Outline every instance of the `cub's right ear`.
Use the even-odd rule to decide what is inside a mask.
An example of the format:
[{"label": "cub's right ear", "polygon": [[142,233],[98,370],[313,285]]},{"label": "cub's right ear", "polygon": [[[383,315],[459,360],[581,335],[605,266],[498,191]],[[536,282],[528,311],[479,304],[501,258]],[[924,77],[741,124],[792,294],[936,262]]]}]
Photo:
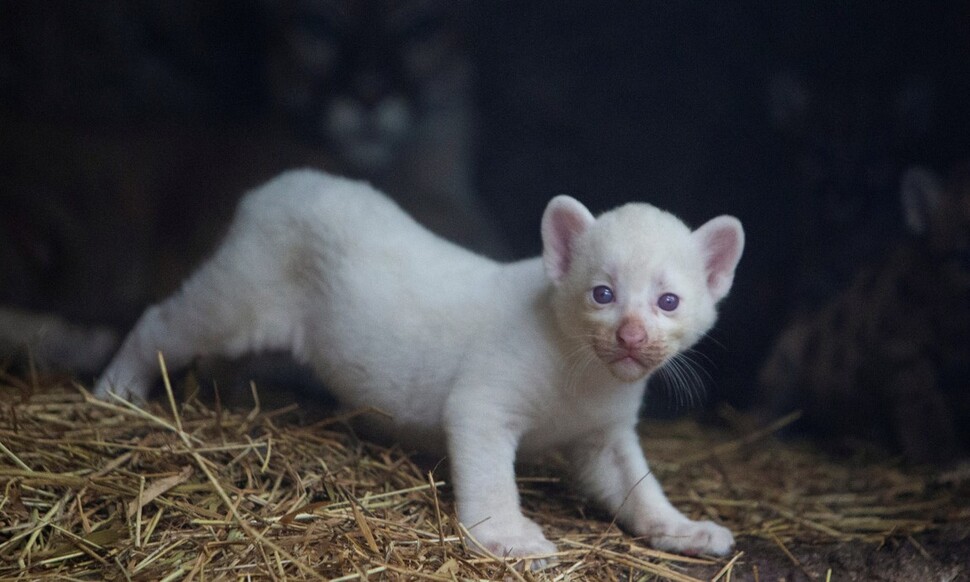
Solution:
[{"label": "cub's right ear", "polygon": [[561,195],[552,199],[547,206],[542,219],[541,230],[543,245],[543,262],[547,273],[551,280],[558,282],[568,273],[574,257],[576,239],[596,220],[586,207],[572,197]]}]

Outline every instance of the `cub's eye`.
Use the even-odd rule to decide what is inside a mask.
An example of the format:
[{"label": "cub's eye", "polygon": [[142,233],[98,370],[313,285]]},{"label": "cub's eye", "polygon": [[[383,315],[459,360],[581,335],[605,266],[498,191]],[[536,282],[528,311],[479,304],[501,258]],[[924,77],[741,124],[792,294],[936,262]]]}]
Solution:
[{"label": "cub's eye", "polygon": [[673,311],[679,306],[679,298],[677,295],[670,293],[665,293],[659,297],[657,304],[660,309],[667,311]]},{"label": "cub's eye", "polygon": [[614,301],[614,292],[610,287],[603,285],[593,287],[592,296],[595,302],[599,304],[608,304]]}]

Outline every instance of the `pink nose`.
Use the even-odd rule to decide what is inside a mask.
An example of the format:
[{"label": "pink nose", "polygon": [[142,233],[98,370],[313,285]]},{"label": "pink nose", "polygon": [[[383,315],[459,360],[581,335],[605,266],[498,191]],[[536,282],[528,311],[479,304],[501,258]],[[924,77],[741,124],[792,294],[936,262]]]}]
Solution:
[{"label": "pink nose", "polygon": [[619,345],[627,349],[634,349],[639,347],[646,341],[647,337],[646,329],[641,321],[637,320],[628,320],[623,323],[617,331],[616,336]]}]

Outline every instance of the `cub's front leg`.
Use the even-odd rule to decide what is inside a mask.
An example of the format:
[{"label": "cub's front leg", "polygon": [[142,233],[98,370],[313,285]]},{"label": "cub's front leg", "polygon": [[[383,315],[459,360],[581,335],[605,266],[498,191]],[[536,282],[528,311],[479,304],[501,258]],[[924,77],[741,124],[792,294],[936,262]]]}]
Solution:
[{"label": "cub's front leg", "polygon": [[645,537],[654,548],[691,555],[702,554],[721,556],[728,554],[734,545],[734,538],[729,530],[710,521],[694,521],[683,515],[669,502],[660,485],[650,470],[642,451],[636,431],[632,427],[593,433],[568,448],[566,452],[580,488],[616,515],[619,522],[634,535]]},{"label": "cub's front leg", "polygon": [[509,427],[511,423],[498,411],[458,399],[459,403],[451,402],[447,408],[446,433],[452,483],[454,487],[459,519],[472,536],[468,541],[474,550],[487,552],[499,557],[540,557],[554,553],[557,547],[545,538],[540,527],[522,514],[514,471],[515,456],[519,438]]}]

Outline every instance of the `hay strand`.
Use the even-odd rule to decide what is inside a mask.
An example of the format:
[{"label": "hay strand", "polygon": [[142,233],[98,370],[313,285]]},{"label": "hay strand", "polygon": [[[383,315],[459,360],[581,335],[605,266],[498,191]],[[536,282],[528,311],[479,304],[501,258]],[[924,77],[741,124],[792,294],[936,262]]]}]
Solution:
[{"label": "hay strand", "polygon": [[[736,552],[723,561],[656,551],[626,534],[559,481],[562,468],[555,459],[522,475],[519,484],[526,513],[540,523],[561,550],[546,564],[470,553],[464,542],[471,537],[455,519],[454,503],[445,468],[424,469],[403,451],[364,442],[342,427],[350,416],[302,419],[298,409],[264,410],[256,395],[250,409],[213,408],[194,397],[180,404],[161,359],[165,389],[164,408],[155,402],[143,408],[119,399],[100,401],[72,381],[41,375],[26,380],[0,374],[0,512],[0,580],[182,580],[191,582],[225,579],[281,580],[477,580],[560,581],[625,579],[728,580],[756,572],[750,551]],[[707,428],[686,421],[645,423],[645,446],[655,471],[676,505],[692,517],[717,519],[735,531],[741,541],[764,539],[789,555],[793,566],[808,574],[790,549],[794,545],[898,540],[929,556],[915,536],[949,524],[970,522],[965,478],[904,471],[893,463],[850,465],[834,463],[808,449],[779,443],[771,436],[788,418],[767,427],[746,432]]]}]

